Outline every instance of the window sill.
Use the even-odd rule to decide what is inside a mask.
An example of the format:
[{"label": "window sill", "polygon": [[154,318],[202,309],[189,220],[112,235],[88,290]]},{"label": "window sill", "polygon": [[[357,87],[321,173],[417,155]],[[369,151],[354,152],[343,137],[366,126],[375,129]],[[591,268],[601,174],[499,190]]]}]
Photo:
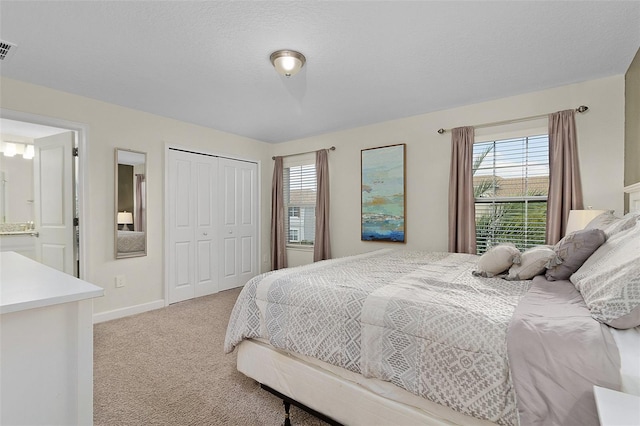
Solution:
[{"label": "window sill", "polygon": [[286,249],[289,250],[299,251],[304,252],[313,252],[314,248],[314,246],[306,246],[296,245],[286,245]]}]

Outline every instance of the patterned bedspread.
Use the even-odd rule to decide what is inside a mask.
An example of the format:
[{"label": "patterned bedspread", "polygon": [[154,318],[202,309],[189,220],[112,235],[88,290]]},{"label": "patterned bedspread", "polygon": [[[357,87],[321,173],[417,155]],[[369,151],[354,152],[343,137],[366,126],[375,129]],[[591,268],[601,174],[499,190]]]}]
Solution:
[{"label": "patterned bedspread", "polygon": [[271,272],[254,278],[244,287],[232,312],[225,341],[225,351],[229,352],[245,338],[265,338],[275,347],[309,356],[361,374],[391,382],[413,393],[471,416],[508,425],[518,424],[515,396],[507,356],[507,329],[515,308],[530,286],[530,281],[507,281],[497,278],[482,278],[471,275],[478,258],[474,255],[393,250],[382,250],[366,254],[320,262],[310,265]]},{"label": "patterned bedspread", "polygon": [[118,253],[129,253],[143,251],[145,250],[145,232],[129,231],[123,231],[119,230],[117,233],[117,249]]}]

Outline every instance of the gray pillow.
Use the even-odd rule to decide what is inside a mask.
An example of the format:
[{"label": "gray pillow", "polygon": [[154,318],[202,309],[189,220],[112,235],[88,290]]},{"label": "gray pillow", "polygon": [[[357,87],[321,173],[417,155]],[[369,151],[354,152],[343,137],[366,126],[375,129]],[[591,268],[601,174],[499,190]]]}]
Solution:
[{"label": "gray pillow", "polygon": [[582,265],[589,257],[593,253],[605,242],[606,238],[604,231],[600,229],[583,229],[569,234],[557,243],[554,249],[560,263],[555,265],[550,264],[545,274],[547,280],[552,281],[569,279],[572,274],[579,269]]},{"label": "gray pillow", "polygon": [[640,326],[640,222],[628,231],[614,236],[601,246],[570,279],[582,295],[594,319],[616,328],[625,329]]},{"label": "gray pillow", "polygon": [[492,247],[479,258],[476,270],[472,273],[477,276],[490,277],[500,274],[508,270],[513,263],[520,263],[520,251],[511,243],[503,243]]}]

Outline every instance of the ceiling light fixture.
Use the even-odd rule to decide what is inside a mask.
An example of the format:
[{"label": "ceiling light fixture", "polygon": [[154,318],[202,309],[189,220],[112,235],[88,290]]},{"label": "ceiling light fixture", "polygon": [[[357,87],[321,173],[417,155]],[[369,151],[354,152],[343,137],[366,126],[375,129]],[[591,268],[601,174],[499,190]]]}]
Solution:
[{"label": "ceiling light fixture", "polygon": [[291,50],[279,50],[274,52],[270,56],[270,60],[277,72],[284,76],[289,77],[299,72],[306,62],[305,56],[301,53]]}]

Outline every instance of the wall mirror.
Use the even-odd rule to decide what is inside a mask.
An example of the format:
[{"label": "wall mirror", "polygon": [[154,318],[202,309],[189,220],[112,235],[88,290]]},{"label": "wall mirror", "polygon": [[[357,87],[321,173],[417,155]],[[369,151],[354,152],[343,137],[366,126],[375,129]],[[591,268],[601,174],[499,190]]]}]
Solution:
[{"label": "wall mirror", "polygon": [[147,252],[146,209],[146,153],[124,149],[116,148],[115,153],[115,244],[115,258],[123,258],[145,256]]}]

